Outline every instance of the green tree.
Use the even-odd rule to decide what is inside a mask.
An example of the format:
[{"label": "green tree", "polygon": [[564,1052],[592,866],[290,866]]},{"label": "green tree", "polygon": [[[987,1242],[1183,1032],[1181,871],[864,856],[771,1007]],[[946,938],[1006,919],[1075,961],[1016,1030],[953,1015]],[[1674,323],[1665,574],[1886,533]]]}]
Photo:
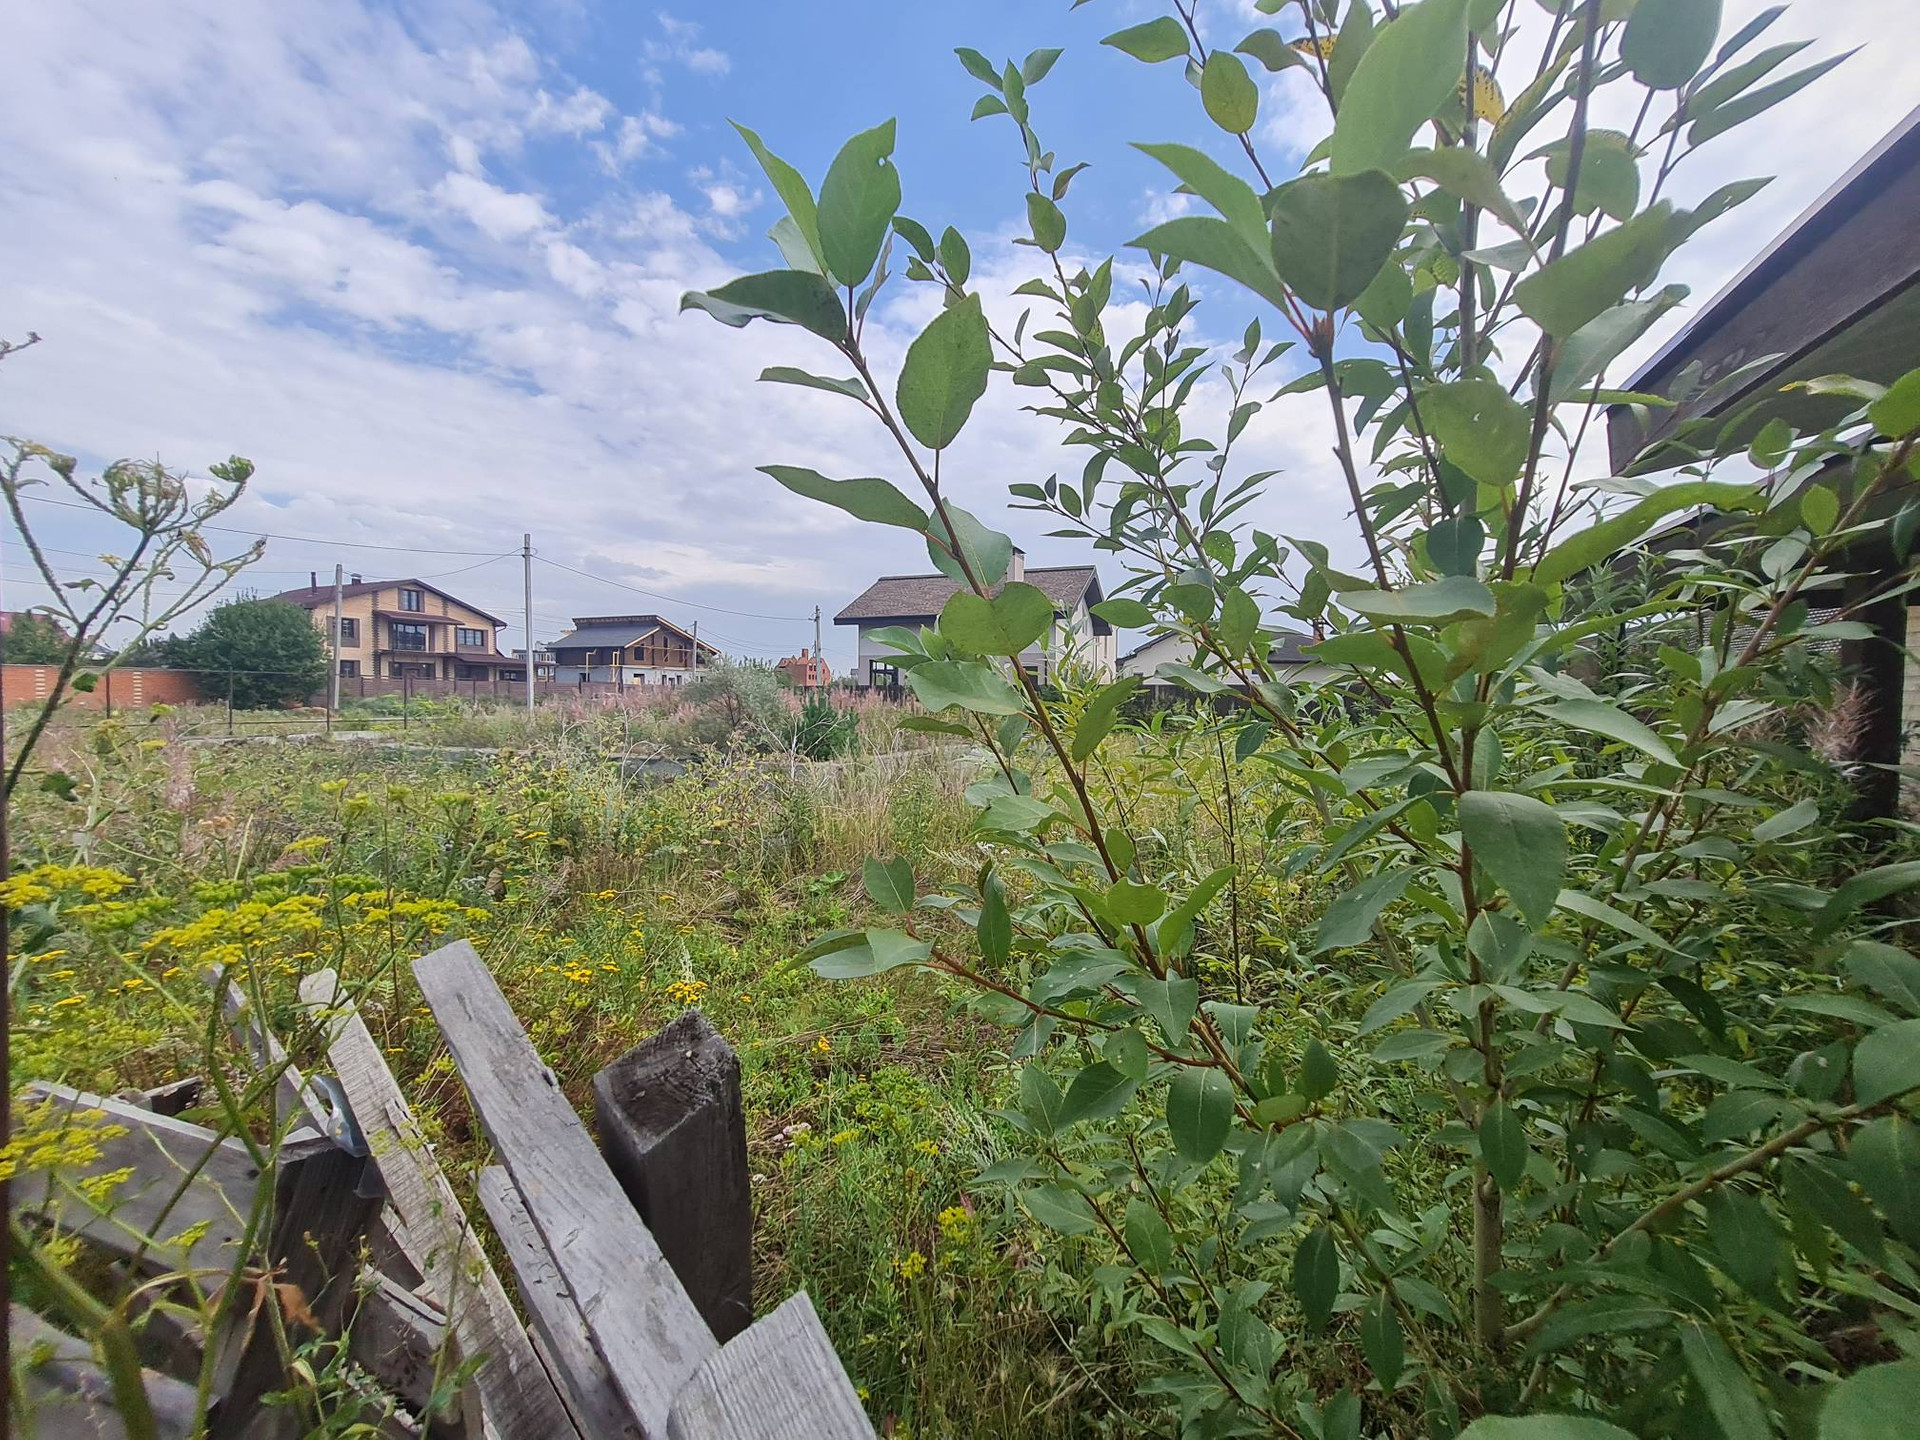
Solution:
[{"label": "green tree", "polygon": [[267,708],[304,702],[327,682],[327,655],[322,636],[306,611],[286,602],[275,600],[246,600],[227,603],[212,611],[195,631],[172,646],[178,665],[198,672],[212,697],[225,695],[230,681],[234,705],[243,709]]},{"label": "green tree", "polygon": [[0,657],[8,664],[59,664],[66,659],[72,646],[72,637],[50,618],[35,612],[23,612],[13,616],[0,643]]},{"label": "green tree", "polygon": [[[959,589],[931,628],[881,631],[928,715],[907,724],[975,739],[994,768],[969,788],[978,852],[937,878],[875,856],[865,870],[875,927],[824,935],[804,957],[831,979],[918,965],[968,984],[1013,1032],[1019,1152],[983,1177],[1049,1233],[1049,1282],[1079,1270],[1096,1323],[1134,1331],[1161,1370],[1146,1388],[1181,1436],[1419,1434],[1492,1438],[1804,1434],[1896,1434],[1920,1399],[1912,1365],[1848,1372],[1822,1344],[1827,1316],[1856,1315],[1909,1351],[1920,1311],[1920,967],[1886,913],[1920,863],[1875,855],[1844,827],[1840,778],[1771,735],[1806,698],[1809,652],[1868,632],[1857,611],[1909,589],[1909,565],[1883,566],[1837,619],[1810,611],[1868,553],[1909,554],[1920,438],[1920,371],[1888,387],[1839,376],[1809,384],[1834,404],[1825,430],[1700,422],[1608,477],[1582,442],[1610,406],[1650,403],[1606,387],[1615,364],[1686,291],[1657,281],[1670,255],[1765,183],[1735,178],[1690,210],[1670,198],[1674,169],[1839,62],[1774,73],[1800,45],[1752,49],[1779,6],[1719,44],[1720,0],[1258,1],[1273,24],[1237,42],[1180,1],[1102,42],[1148,65],[1182,60],[1212,147],[1142,145],[1200,205],[1138,237],[1124,268],[1069,250],[1069,165],[1036,133],[1035,96],[1059,50],[998,64],[962,48],[982,117],[1016,130],[1034,269],[1017,324],[982,305],[964,238],[901,215],[892,121],[851,139],[818,189],[744,130],[787,214],[771,232],[784,264],[682,302],[731,327],[764,320],[810,331],[833,370],[764,372],[863,406],[896,449],[894,482],[767,465],[781,486],[871,522],[913,531]],[[1077,479],[1016,482],[1012,497],[1128,568],[1103,618],[1188,638],[1195,658],[1159,673],[1200,698],[1239,691],[1232,754],[1275,795],[1265,833],[1277,843],[1209,870],[1133,819],[1115,728],[1135,680],[1052,698],[1017,663],[1053,615],[1039,590],[1007,579],[1011,539],[955,503],[951,446],[998,368],[1086,455]],[[1353,574],[1326,544],[1275,537],[1250,521],[1273,470],[1249,421],[1318,406],[1355,524]],[[1325,131],[1294,178],[1263,154],[1252,62],[1321,93]],[[862,339],[891,252],[942,304],[887,383]],[[1712,548],[1666,552],[1630,608],[1587,578],[1682,513],[1715,513]],[[1325,629],[1314,655],[1367,702],[1349,712],[1274,671],[1267,615]],[[1249,880],[1308,886],[1323,913],[1250,955],[1236,920]],[[1625,632],[1651,663],[1598,689],[1583,680]],[[1210,346],[1191,319],[1204,293],[1254,311],[1206,329],[1241,343]],[[1302,1006],[1302,991],[1331,972],[1347,1002]]]}]

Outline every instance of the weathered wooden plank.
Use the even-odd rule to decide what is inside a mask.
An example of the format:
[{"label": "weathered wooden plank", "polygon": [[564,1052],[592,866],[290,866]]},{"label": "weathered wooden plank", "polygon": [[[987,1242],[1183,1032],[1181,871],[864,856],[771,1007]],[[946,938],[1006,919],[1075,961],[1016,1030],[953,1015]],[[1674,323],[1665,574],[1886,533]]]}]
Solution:
[{"label": "weathered wooden plank", "polygon": [[503,1167],[494,1166],[483,1169],[477,1185],[480,1198],[515,1271],[519,1292],[573,1424],[586,1437],[640,1437],[643,1433],[616,1387],[577,1307],[514,1183]]},{"label": "weathered wooden plank", "polygon": [[[34,1082],[22,1088],[22,1098],[29,1103],[53,1101],[64,1119],[101,1130],[89,1139],[99,1152],[96,1161],[51,1176],[23,1175],[10,1185],[10,1201],[15,1211],[45,1215],[66,1230],[153,1273],[191,1271],[208,1288],[219,1283],[231,1268],[261,1174],[243,1143],[201,1127],[114,1098],[91,1095],[49,1082]],[[103,1212],[68,1189],[83,1179],[124,1169],[134,1172],[106,1195]],[[177,1241],[198,1226],[206,1227],[189,1247]]]},{"label": "weathered wooden plank", "polygon": [[702,1364],[675,1399],[666,1430],[667,1440],[870,1440],[874,1432],[855,1391],[804,1290],[799,1292],[732,1340]]},{"label": "weathered wooden plank", "polygon": [[572,1433],[568,1418],[458,1200],[431,1155],[410,1106],[355,1007],[341,1001],[335,974],[324,970],[304,979],[300,996],[308,1005],[328,1010],[329,1059],[383,1179],[397,1224],[387,1227],[437,1303],[449,1316],[461,1355],[486,1357],[474,1381],[488,1422],[506,1440],[550,1440]]},{"label": "weathered wooden plank", "polygon": [[606,1161],[717,1339],[724,1343],[753,1323],[752,1204],[737,1056],[700,1013],[690,1009],[594,1077],[597,1128]]},{"label": "weathered wooden plank", "polygon": [[[220,992],[222,1007],[237,1040],[249,1051],[261,1073],[275,1074],[276,1120],[282,1125],[310,1121],[324,1130],[328,1107],[294,1064],[262,1016],[255,1015],[251,1001],[237,984],[229,981]],[[218,985],[218,973],[211,973],[208,978]]]},{"label": "weathered wooden plank", "polygon": [[716,1349],[715,1339],[616,1181],[550,1071],[540,1060],[496,983],[470,944],[459,940],[414,962],[415,975],[469,1091],[476,1116],[506,1168],[620,1392],[648,1437],[662,1436],[671,1400],[698,1364]]},{"label": "weathered wooden plank", "polygon": [[[9,1306],[9,1345],[13,1362],[22,1378],[23,1434],[42,1440],[122,1440],[128,1433],[113,1404],[112,1383],[87,1342],[61,1331],[31,1310],[15,1302]],[[158,1436],[170,1440],[192,1434],[196,1410],[196,1392],[192,1385],[143,1369],[141,1378]]]}]

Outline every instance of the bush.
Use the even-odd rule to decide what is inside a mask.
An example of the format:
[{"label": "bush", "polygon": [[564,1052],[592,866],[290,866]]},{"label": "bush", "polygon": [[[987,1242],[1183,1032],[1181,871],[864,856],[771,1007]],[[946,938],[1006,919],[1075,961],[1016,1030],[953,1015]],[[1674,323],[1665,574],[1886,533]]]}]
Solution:
[{"label": "bush", "polygon": [[217,698],[229,688],[235,707],[245,709],[270,708],[303,703],[326,683],[328,659],[323,639],[307,612],[283,600],[249,600],[226,603],[213,610],[193,633],[172,643],[174,663],[200,673],[210,694]]}]

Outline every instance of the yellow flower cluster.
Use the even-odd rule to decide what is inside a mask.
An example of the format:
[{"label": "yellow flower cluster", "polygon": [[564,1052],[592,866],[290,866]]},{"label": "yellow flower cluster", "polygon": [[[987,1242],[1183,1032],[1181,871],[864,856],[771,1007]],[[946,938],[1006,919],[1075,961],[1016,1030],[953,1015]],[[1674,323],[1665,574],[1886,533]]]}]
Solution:
[{"label": "yellow flower cluster", "polygon": [[79,865],[42,865],[19,873],[0,883],[0,903],[11,909],[18,909],[30,904],[45,903],[58,897],[76,895],[91,900],[102,900],[111,898],[134,884],[132,877],[111,869]]},{"label": "yellow flower cluster", "polygon": [[708,988],[707,983],[697,979],[683,979],[667,985],[667,993],[678,1005],[689,1006],[696,1004]]},{"label": "yellow flower cluster", "polygon": [[20,1173],[82,1168],[100,1159],[100,1142],[126,1135],[126,1127],[106,1123],[104,1111],[73,1109],[69,1103],[51,1097],[43,1101],[19,1107],[15,1112],[13,1132],[0,1156],[0,1179],[10,1179]]},{"label": "yellow flower cluster", "polygon": [[964,1206],[956,1205],[942,1210],[936,1218],[944,1239],[950,1244],[963,1244],[972,1238],[974,1227],[974,1218]]},{"label": "yellow flower cluster", "polygon": [[927,1263],[925,1255],[915,1248],[905,1256],[895,1260],[892,1266],[902,1279],[911,1281],[924,1273]]}]

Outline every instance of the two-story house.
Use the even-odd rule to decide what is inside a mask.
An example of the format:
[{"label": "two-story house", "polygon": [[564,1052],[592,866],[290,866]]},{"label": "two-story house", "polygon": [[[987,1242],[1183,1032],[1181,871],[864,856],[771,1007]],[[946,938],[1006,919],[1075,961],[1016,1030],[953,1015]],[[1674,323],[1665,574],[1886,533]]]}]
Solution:
[{"label": "two-story house", "polygon": [[[419,579],[366,580],[356,574],[341,589],[339,664],[342,677],[400,678],[404,676],[440,680],[524,679],[525,660],[501,652],[496,634],[507,622]],[[306,609],[331,643],[335,587],[320,583],[273,597]]]},{"label": "two-story house", "polygon": [[[1026,567],[1024,553],[1016,548],[1009,566],[1007,582],[1023,581],[1042,590],[1054,604],[1055,624],[1019,658],[1023,667],[1044,683],[1052,680],[1063,666],[1073,664],[1100,681],[1114,678],[1118,644],[1112,625],[1091,611],[1104,597],[1094,566]],[[875,631],[888,626],[933,626],[943,606],[961,586],[948,576],[937,574],[882,577],[836,615],[834,624],[858,627],[858,652],[852,676],[855,686],[889,688],[902,682],[895,651],[873,635]]]},{"label": "two-story house", "polygon": [[699,668],[720,657],[719,650],[656,614],[574,617],[575,629],[551,642],[555,677],[559,681],[678,686],[692,679]]}]

